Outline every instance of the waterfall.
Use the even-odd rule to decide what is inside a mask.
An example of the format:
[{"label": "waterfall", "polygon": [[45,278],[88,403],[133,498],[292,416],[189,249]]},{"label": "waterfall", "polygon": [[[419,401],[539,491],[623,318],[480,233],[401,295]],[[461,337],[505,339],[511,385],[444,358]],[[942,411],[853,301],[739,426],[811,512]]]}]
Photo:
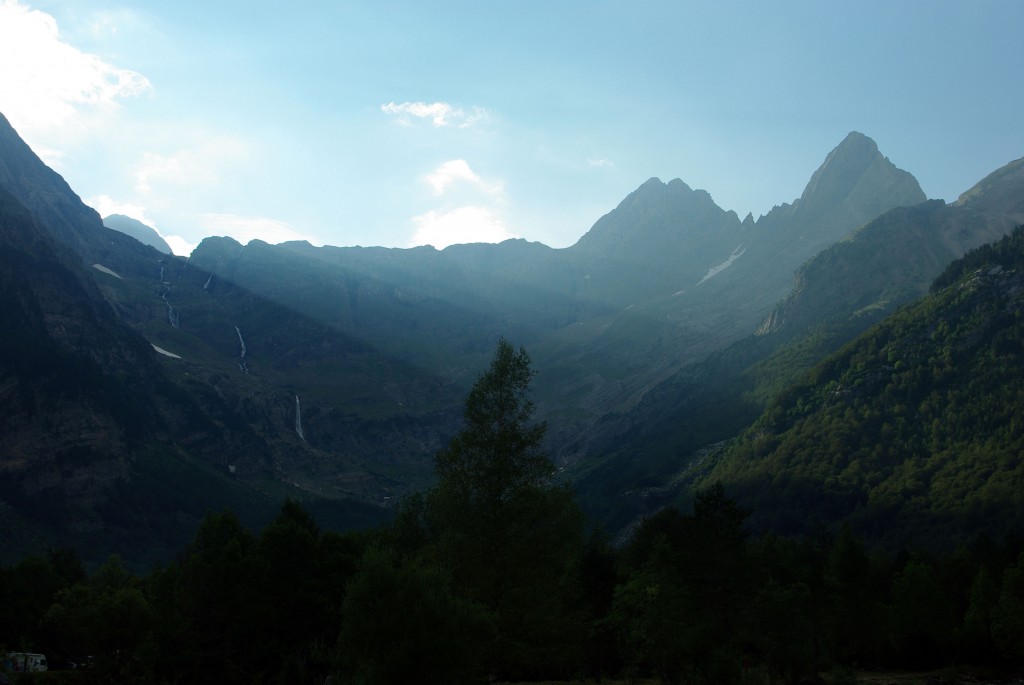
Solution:
[{"label": "waterfall", "polygon": [[295,400],[296,405],[295,412],[295,429],[298,436],[305,442],[306,440],[303,431],[301,423],[301,414],[299,397],[300,396],[296,395]]},{"label": "waterfall", "polygon": [[161,263],[159,280],[162,282],[164,281],[164,270],[165,268],[163,264],[162,265]]},{"label": "waterfall", "polygon": [[212,280],[212,273],[211,273],[208,278],[203,287],[204,291],[208,290],[208,288]]},{"label": "waterfall", "polygon": [[174,328],[179,328],[179,317],[170,304],[167,297],[167,293],[169,292],[169,288],[166,288],[161,295],[167,307],[169,324]]},{"label": "waterfall", "polygon": [[240,344],[241,349],[238,363],[239,369],[245,373],[248,373],[247,367],[247,363],[245,359],[247,350],[239,328],[236,325],[235,328]]}]

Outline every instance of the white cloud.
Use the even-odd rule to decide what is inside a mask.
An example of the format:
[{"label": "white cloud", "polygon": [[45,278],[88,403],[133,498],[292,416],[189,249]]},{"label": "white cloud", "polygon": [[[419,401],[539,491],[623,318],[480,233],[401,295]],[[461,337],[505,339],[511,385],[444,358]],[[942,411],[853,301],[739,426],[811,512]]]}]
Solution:
[{"label": "white cloud", "polygon": [[446,161],[434,171],[424,177],[425,182],[433,189],[435,195],[441,195],[458,181],[463,181],[493,196],[500,196],[503,190],[503,185],[500,181],[491,183],[484,180],[472,170],[467,162],[462,159]]},{"label": "white cloud", "polygon": [[591,158],[586,161],[590,167],[599,168],[610,168],[614,167],[614,163],[610,160],[606,159],[597,159]]},{"label": "white cloud", "polygon": [[62,40],[56,21],[51,15],[30,8],[17,0],[0,0],[0,109],[24,138],[28,139],[63,128],[82,107],[104,109],[114,108],[120,98],[137,96],[151,90],[151,84],[144,76],[134,71],[113,66],[95,55],[84,53]]},{"label": "white cloud", "polygon": [[197,243],[190,242],[178,235],[161,235],[167,243],[174,255],[181,256],[189,256],[197,246]]},{"label": "white cloud", "polygon": [[250,217],[231,214],[206,213],[198,216],[199,225],[204,235],[228,235],[244,245],[255,238],[271,244],[278,244],[289,241],[300,241],[304,240],[317,245],[321,244],[302,234],[286,222],[263,217]]},{"label": "white cloud", "polygon": [[152,192],[151,181],[176,183],[186,178],[181,161],[175,157],[167,157],[153,153],[146,153],[134,174],[136,191],[142,194],[148,194]]},{"label": "white cloud", "polygon": [[495,243],[519,237],[506,228],[500,218],[496,217],[488,208],[476,206],[466,206],[447,211],[430,211],[411,219],[418,226],[408,246],[432,245],[439,250],[453,244],[478,243]]},{"label": "white cloud", "polygon": [[410,117],[429,119],[434,127],[456,126],[460,128],[468,128],[489,118],[489,111],[484,108],[474,106],[467,111],[444,102],[427,103],[423,102],[411,102],[397,103],[391,102],[380,106],[381,110],[387,114],[398,116],[399,122],[407,125],[411,123]]},{"label": "white cloud", "polygon": [[95,209],[104,218],[113,214],[117,214],[130,217],[151,227],[156,228],[154,221],[147,216],[145,207],[137,204],[117,202],[109,196],[105,195],[101,195],[95,198],[86,199],[84,203]]},{"label": "white cloud", "polygon": [[179,131],[177,142],[188,145],[166,153],[147,152],[143,154],[132,170],[136,192],[144,195],[157,196],[174,189],[202,189],[207,192],[215,191],[224,178],[229,178],[250,162],[255,152],[251,143],[231,135],[195,128]]}]

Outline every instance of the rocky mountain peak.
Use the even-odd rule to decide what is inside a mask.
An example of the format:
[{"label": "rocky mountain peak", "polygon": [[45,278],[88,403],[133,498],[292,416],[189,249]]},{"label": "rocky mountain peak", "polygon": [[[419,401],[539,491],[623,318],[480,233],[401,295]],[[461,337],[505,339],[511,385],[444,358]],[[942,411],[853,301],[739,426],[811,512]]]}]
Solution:
[{"label": "rocky mountain peak", "polygon": [[614,210],[600,219],[576,244],[572,249],[587,253],[609,255],[623,249],[630,250],[657,244],[660,248],[680,240],[686,241],[689,234],[716,230],[729,217],[735,218],[735,214],[719,207],[707,191],[693,189],[677,177],[667,184],[656,178],[651,178],[626,197]]},{"label": "rocky mountain peak", "polygon": [[[913,175],[899,169],[880,153],[874,140],[858,132],[851,132],[837,147],[830,152],[823,163],[812,176],[801,197],[793,206],[798,211],[814,215],[830,208],[849,203],[871,202],[880,195],[893,200],[896,205],[916,204],[927,199]],[[873,207],[869,210],[872,216],[877,213]]]},{"label": "rocky mountain peak", "polygon": [[851,132],[826,158],[810,179],[801,196],[790,205],[783,204],[759,219],[756,225],[774,240],[800,245],[794,266],[826,246],[845,237],[849,232],[894,207],[918,205],[927,199],[916,179],[909,173],[897,167],[879,151],[877,144],[870,138],[858,132]]}]

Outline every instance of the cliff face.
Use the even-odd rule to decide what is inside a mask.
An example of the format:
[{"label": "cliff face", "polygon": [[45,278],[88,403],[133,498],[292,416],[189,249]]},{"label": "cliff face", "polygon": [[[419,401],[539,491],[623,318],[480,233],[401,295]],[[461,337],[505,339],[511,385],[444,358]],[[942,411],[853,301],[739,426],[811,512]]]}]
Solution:
[{"label": "cliff face", "polygon": [[0,468],[4,500],[41,513],[69,533],[95,531],[102,525],[97,510],[112,482],[129,477],[130,442],[154,428],[150,399],[140,383],[133,387],[117,382],[128,372],[141,382],[159,375],[145,341],[119,324],[74,254],[54,242],[21,204],[10,195],[0,191],[0,316],[7,330],[0,345],[0,413],[4,425],[0,435]]}]

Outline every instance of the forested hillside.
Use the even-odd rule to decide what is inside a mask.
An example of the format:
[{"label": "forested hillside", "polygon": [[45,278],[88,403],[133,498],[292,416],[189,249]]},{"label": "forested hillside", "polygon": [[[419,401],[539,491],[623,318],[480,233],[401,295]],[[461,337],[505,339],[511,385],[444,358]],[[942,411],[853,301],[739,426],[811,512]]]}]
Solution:
[{"label": "forested hillside", "polygon": [[759,420],[726,453],[709,478],[724,480],[744,503],[755,509],[754,525],[781,532],[808,532],[818,525],[847,520],[862,534],[891,548],[909,543],[948,548],[983,531],[998,536],[1024,526],[1024,424],[1024,347],[1024,230],[1018,229],[1010,237],[978,249],[948,268],[925,298],[897,312],[818,366],[804,381],[782,393]]}]

